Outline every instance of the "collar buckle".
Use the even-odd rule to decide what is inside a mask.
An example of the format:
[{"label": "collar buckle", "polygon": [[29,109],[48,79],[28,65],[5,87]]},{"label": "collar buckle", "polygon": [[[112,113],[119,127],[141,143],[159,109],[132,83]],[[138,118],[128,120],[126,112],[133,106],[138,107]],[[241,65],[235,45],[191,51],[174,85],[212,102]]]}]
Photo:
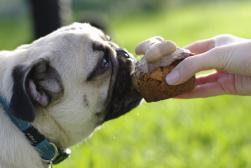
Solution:
[{"label": "collar buckle", "polygon": [[63,151],[58,153],[60,154],[52,161],[53,164],[57,164],[61,162],[69,157],[70,157],[71,151],[69,148],[66,149]]},{"label": "collar buckle", "polygon": [[42,159],[42,161],[50,165],[55,164],[57,164],[61,162],[69,157],[71,153],[71,150],[69,149],[68,148],[63,151],[60,151],[54,143],[50,142],[48,143],[53,147],[54,151],[54,155],[51,159],[47,160],[48,159]]}]

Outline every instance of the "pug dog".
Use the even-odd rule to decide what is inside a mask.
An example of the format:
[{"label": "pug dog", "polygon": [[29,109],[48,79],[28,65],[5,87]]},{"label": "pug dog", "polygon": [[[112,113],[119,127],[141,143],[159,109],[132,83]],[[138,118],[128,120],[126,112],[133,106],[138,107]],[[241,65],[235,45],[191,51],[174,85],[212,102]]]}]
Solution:
[{"label": "pug dog", "polygon": [[65,149],[79,142],[87,137],[99,126],[105,122],[118,117],[126,113],[139,104],[142,98],[132,85],[131,76],[136,61],[134,57],[125,50],[120,48],[108,38],[109,37],[100,30],[86,23],[74,23],[74,24],[61,28],[50,34],[27,45],[23,45],[12,51],[4,51],[0,52],[0,124],[0,168],[44,168],[61,161],[66,158]]}]

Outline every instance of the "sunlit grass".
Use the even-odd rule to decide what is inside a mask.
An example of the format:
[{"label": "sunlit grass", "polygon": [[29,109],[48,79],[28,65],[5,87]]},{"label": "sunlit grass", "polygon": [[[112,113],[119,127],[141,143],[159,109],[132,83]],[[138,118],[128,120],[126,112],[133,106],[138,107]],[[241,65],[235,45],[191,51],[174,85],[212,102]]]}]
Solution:
[{"label": "sunlit grass", "polygon": [[1,21],[0,24],[0,50],[8,50],[13,49],[22,44],[30,43],[32,39],[32,32],[29,23],[28,18],[26,18],[19,20],[17,19]]},{"label": "sunlit grass", "polygon": [[113,24],[113,32],[115,37],[120,43],[133,51],[134,47],[139,41],[152,36],[157,35],[161,35],[169,39],[176,41],[178,45],[183,46],[187,44],[192,41],[213,36],[224,33],[224,34],[228,33],[250,38],[251,34],[249,18],[251,17],[250,7],[251,3],[250,4],[244,3],[246,4],[233,4],[213,4],[207,5],[182,7],[173,9],[167,9],[166,11],[162,11],[158,13],[150,14],[144,14],[137,16],[133,16],[123,19],[117,19]]}]

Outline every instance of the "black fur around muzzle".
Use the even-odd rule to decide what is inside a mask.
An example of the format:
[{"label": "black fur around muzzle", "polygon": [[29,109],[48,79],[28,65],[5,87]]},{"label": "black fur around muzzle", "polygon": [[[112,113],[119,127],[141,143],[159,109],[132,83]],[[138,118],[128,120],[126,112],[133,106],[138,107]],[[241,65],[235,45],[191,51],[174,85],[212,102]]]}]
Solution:
[{"label": "black fur around muzzle", "polygon": [[106,111],[107,111],[104,121],[110,120],[118,117],[128,112],[138,105],[139,105],[140,102],[142,98],[133,86],[131,74],[134,69],[134,65],[136,61],[135,58],[125,51],[126,50],[120,49],[116,50],[117,54],[118,66],[118,71],[116,75],[116,79],[113,88],[111,96],[111,99]]}]

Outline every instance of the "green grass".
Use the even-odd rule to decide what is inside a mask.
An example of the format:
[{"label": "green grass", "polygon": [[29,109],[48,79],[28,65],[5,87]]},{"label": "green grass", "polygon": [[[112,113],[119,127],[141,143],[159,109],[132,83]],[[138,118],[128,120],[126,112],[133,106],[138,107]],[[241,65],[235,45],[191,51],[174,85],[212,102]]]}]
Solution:
[{"label": "green grass", "polygon": [[229,4],[202,5],[193,7],[193,6],[184,7],[176,9],[167,9],[167,11],[162,11],[156,14],[147,14],[143,15],[133,16],[123,19],[117,19],[113,24],[113,31],[116,37],[122,45],[128,48],[133,49],[139,41],[152,36],[157,35],[161,35],[167,38],[175,41],[182,46],[194,40],[197,40],[203,38],[207,38],[215,35],[225,33],[223,34],[229,33],[237,35],[244,37],[251,37],[251,32],[249,19],[251,15],[250,8],[250,4],[245,3],[243,4],[235,4],[227,3]]},{"label": "green grass", "polygon": [[[251,106],[251,97],[225,96],[204,99],[186,100],[176,100],[172,99],[156,103],[152,103],[148,104],[144,102],[137,108],[130,113],[116,120],[106,123],[90,138],[83,143],[72,148],[72,157],[55,168],[213,168],[247,168],[251,167]],[[111,30],[114,39],[132,52],[137,43],[153,35],[160,35],[172,40],[183,46],[195,40],[206,38],[223,33],[229,33],[245,37],[251,37],[251,4],[246,3],[244,4],[230,4],[203,6],[185,7],[178,8],[151,14],[140,14],[136,16],[118,17],[111,18]],[[16,44],[27,39],[27,32],[23,32],[19,41],[11,41],[6,37],[5,45],[0,37],[0,47],[5,46],[8,48],[13,48],[10,43]],[[0,36],[3,34],[0,30]]]},{"label": "green grass", "polygon": [[13,20],[6,20],[0,21],[0,50],[14,49],[16,47],[22,44],[29,43],[31,42],[32,36],[32,32],[28,21],[26,20],[28,19],[19,19],[21,20],[15,19],[11,19]]}]

